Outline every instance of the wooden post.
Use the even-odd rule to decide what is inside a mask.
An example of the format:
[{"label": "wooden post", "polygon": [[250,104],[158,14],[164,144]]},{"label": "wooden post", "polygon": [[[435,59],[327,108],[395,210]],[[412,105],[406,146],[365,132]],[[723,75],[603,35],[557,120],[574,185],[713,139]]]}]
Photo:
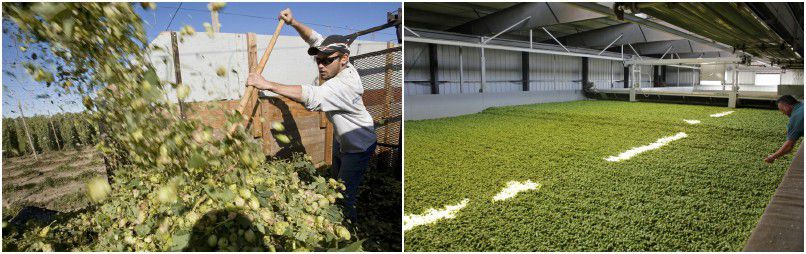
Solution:
[{"label": "wooden post", "polygon": [[[325,112],[320,112],[320,129],[322,128],[326,128],[328,124],[328,121]],[[323,85],[325,81],[320,77],[319,77],[318,81],[318,85]],[[317,74],[318,76],[318,73]]]},{"label": "wooden post", "polygon": [[333,161],[332,152],[333,154],[333,127],[332,123],[328,122],[325,131],[325,142],[324,161],[326,165],[332,165]]},{"label": "wooden post", "polygon": [[[57,148],[60,150],[62,150],[62,147],[59,140],[56,132],[55,127],[52,120],[53,115],[50,115],[52,116],[48,118],[50,123],[51,128],[54,136],[54,138],[57,144]],[[48,112],[49,114],[51,113],[49,112]]]},{"label": "wooden post", "polygon": [[[181,70],[179,57],[178,42],[176,32],[171,32],[171,38],[173,58],[173,64],[176,84],[182,84]],[[186,119],[186,115],[184,101],[183,99],[177,97],[180,111],[180,115],[182,119]]]},{"label": "wooden post", "polygon": [[[247,86],[244,95],[241,100],[238,106],[238,112],[241,113],[246,123],[248,123],[251,119],[255,109],[254,107],[250,108],[246,107],[248,103],[257,99],[257,89],[251,86]],[[271,53],[284,23],[284,21],[280,20],[276,28],[273,36],[259,63],[256,67],[254,71],[250,69],[250,73],[262,73],[268,60]],[[234,133],[238,125],[233,125],[228,132],[230,134]]]},{"label": "wooden post", "polygon": [[[324,132],[325,137],[324,154],[323,158],[326,165],[332,165],[333,128],[332,123],[329,122],[326,117],[325,112],[320,112],[320,128],[325,128],[325,134]],[[319,85],[321,85],[325,82],[323,81],[320,76],[319,81]]]},{"label": "wooden post", "polygon": [[18,99],[18,105],[20,113],[21,118],[22,120],[25,133],[28,140],[29,146],[31,147],[35,160],[39,160],[38,159],[37,153],[34,146],[33,145],[32,139],[29,132],[23,111],[20,101]]},{"label": "wooden post", "polygon": [[[247,36],[248,63],[248,67],[251,74],[257,67],[257,39],[255,33],[248,33]],[[253,137],[262,136],[262,124],[260,121],[256,121],[252,120],[251,123],[253,132]],[[248,103],[247,108],[254,110],[255,107],[258,107],[256,114],[259,116],[262,112],[259,107],[259,99],[256,99]],[[255,88],[254,92],[255,94],[254,96],[257,98],[258,91]]]},{"label": "wooden post", "polygon": [[[389,117],[389,113],[394,94],[391,90],[392,90],[391,83],[392,83],[391,79],[393,74],[392,66],[393,62],[393,52],[386,53],[385,65],[384,90],[385,99],[384,103],[384,107],[382,117],[384,121],[384,125],[385,129],[383,142],[388,144],[389,136],[389,130],[390,128],[386,122]],[[393,48],[394,45],[391,41],[387,43],[387,49]]]}]

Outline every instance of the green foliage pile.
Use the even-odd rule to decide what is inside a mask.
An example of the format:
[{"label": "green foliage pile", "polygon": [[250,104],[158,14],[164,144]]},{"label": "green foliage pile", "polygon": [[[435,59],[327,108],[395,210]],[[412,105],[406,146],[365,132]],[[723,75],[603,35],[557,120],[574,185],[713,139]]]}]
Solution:
[{"label": "green foliage pile", "polygon": [[[579,101],[575,102],[492,108],[477,114],[441,119],[405,122],[406,157],[405,214],[421,214],[430,209],[458,203],[466,197],[471,201],[455,218],[413,228],[405,233],[406,250],[417,251],[740,251],[774,192],[792,157],[787,155],[769,166],[762,160],[783,144],[786,117],[777,111],[682,105],[604,101]],[[686,132],[688,137],[620,162],[609,162],[604,159],[635,147],[646,145],[679,132]],[[506,201],[493,202],[492,198],[505,187],[508,181],[524,181],[528,179],[541,183],[541,190],[523,192]],[[708,115],[735,109],[733,114],[716,119]],[[701,124],[689,125],[683,119],[702,120]]]},{"label": "green foliage pile", "polygon": [[[229,134],[180,117],[177,106],[166,99],[165,89],[182,85],[161,82],[146,57],[149,52],[141,19],[135,12],[136,5],[129,3],[3,3],[3,15],[18,25],[20,33],[15,37],[19,42],[47,47],[59,68],[52,74],[53,69],[30,63],[28,69],[35,79],[47,84],[61,84],[62,89],[83,94],[90,122],[99,127],[101,135],[97,147],[108,159],[114,170],[111,186],[105,187],[102,181],[90,181],[88,188],[97,205],[42,227],[30,226],[3,238],[4,250],[94,250],[117,251],[220,250],[266,251],[323,250],[346,246],[351,250],[361,249],[361,241],[351,242],[351,234],[342,224],[342,214],[336,203],[344,186],[335,180],[323,178],[313,168],[309,159],[298,156],[291,160],[266,162],[259,146],[241,126],[242,118],[237,112],[230,112],[225,129],[238,124],[237,133]],[[150,9],[154,4],[142,4]]]},{"label": "green foliage pile", "polygon": [[[88,121],[89,117],[86,113],[62,113],[49,116],[41,116],[25,117],[25,123],[28,127],[34,147],[38,153],[50,151],[69,150],[74,150],[97,143],[98,133],[97,128]],[[14,157],[33,153],[27,139],[21,117],[15,118],[7,118],[3,119],[3,138],[2,142],[5,157]]]}]

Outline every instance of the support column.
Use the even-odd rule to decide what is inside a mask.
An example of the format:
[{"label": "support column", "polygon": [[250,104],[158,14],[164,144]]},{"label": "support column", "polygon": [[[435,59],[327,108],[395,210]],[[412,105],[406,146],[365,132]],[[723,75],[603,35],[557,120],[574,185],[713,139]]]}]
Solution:
[{"label": "support column", "polygon": [[630,77],[630,68],[629,66],[625,66],[623,72],[623,88],[627,88],[631,87],[629,86],[630,82],[629,83]]},{"label": "support column", "polygon": [[587,85],[589,82],[589,58],[587,57],[583,57],[582,60],[582,79],[582,89],[584,90]]},{"label": "support column", "polygon": [[464,80],[463,63],[463,47],[460,46],[459,49],[459,80],[460,88],[459,86],[460,92],[460,94],[463,93]]},{"label": "support column", "polygon": [[439,94],[439,87],[438,62],[438,58],[437,49],[438,45],[434,44],[428,44],[429,50],[429,62],[430,76],[431,90],[431,94]]},{"label": "support column", "polygon": [[522,57],[521,55],[522,61],[522,90],[525,91],[529,91],[530,75],[530,60],[529,62],[530,53],[526,52],[522,52]]},{"label": "support column", "polygon": [[[633,102],[637,101],[636,98],[636,84],[632,82],[628,82],[630,90],[629,99],[630,102]],[[634,65],[628,65],[629,75],[632,75],[633,71],[634,71],[635,67]],[[640,78],[639,81],[640,83]]]},{"label": "support column", "polygon": [[486,63],[485,52],[485,48],[482,46],[480,49],[480,76],[481,74],[480,81],[480,88],[478,92],[483,93],[485,88],[486,82]]},{"label": "support column", "polygon": [[728,107],[731,108],[736,108],[738,103],[738,66],[737,64],[733,64],[733,69],[731,74],[732,76],[732,81],[731,90],[729,94],[729,98]]}]

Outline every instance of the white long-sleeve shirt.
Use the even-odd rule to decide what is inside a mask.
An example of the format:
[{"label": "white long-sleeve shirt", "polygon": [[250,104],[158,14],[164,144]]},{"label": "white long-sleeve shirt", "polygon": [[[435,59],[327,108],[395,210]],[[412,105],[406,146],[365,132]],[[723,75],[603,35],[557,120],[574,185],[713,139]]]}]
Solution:
[{"label": "white long-sleeve shirt", "polygon": [[[372,117],[366,109],[362,101],[363,85],[357,71],[352,64],[349,64],[334,77],[326,81],[322,85],[318,85],[318,78],[315,79],[312,85],[302,85],[302,102],[309,111],[323,111],[334,126],[334,137],[340,145],[341,152],[350,153],[363,152],[377,140]],[[311,40],[307,42],[312,46],[319,46],[325,39],[318,33],[313,30]]]}]

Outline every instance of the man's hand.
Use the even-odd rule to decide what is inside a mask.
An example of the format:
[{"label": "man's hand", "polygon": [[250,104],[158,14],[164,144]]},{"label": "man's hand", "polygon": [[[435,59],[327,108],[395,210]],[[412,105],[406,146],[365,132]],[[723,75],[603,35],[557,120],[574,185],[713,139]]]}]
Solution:
[{"label": "man's hand", "polygon": [[250,73],[250,74],[247,80],[247,86],[253,86],[258,89],[261,90],[270,90],[272,87],[272,82],[268,81],[260,74],[254,73]]},{"label": "man's hand", "polygon": [[764,161],[767,163],[773,163],[776,159],[774,155],[769,155]]},{"label": "man's hand", "polygon": [[291,10],[288,8],[282,11],[281,11],[278,17],[279,20],[283,20],[286,24],[292,25],[293,18]]}]

